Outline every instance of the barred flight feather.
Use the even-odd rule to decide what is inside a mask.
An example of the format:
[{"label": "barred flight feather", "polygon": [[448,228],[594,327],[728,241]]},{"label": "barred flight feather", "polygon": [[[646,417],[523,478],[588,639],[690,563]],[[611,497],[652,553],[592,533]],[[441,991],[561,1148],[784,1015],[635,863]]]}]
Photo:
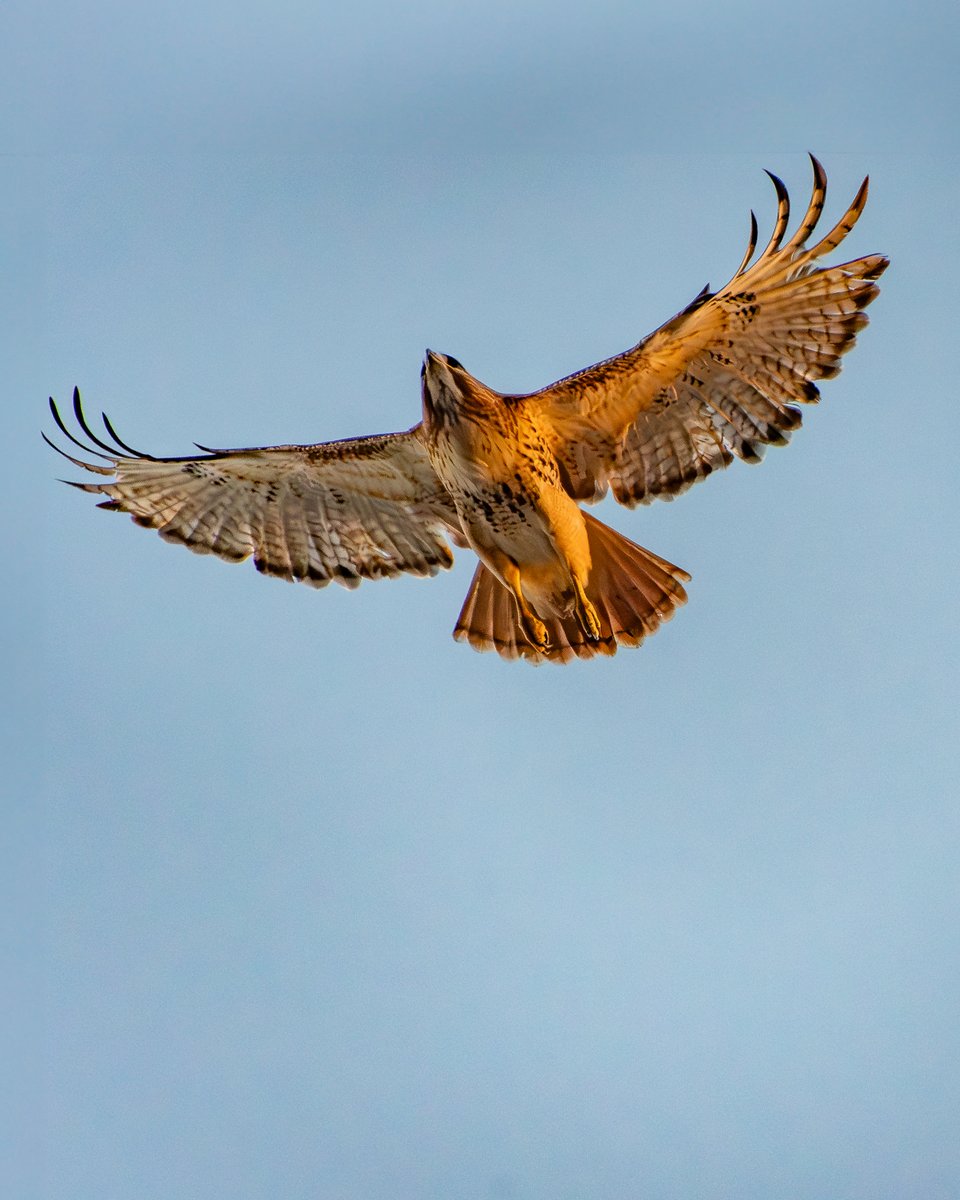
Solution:
[{"label": "barred flight feather", "polygon": [[407,572],[428,577],[453,564],[446,534],[459,527],[454,506],[436,478],[416,427],[407,433],[308,446],[284,446],[210,451],[195,457],[160,458],[133,455],[117,437],[106,417],[103,424],[117,444],[112,447],[90,429],[76,391],[73,410],[80,428],[98,450],[85,445],[68,430],[54,402],[50,401],[56,423],[75,445],[112,463],[108,468],[63,455],[75,464],[98,475],[115,477],[108,483],[75,484],[83,490],[105,495],[104,508],[129,513],[137,524],[156,529],[165,540],[182,543],[196,553],[216,555],[231,562],[251,557],[261,573],[322,587],[333,580],[352,589],[364,578],[375,579]]}]

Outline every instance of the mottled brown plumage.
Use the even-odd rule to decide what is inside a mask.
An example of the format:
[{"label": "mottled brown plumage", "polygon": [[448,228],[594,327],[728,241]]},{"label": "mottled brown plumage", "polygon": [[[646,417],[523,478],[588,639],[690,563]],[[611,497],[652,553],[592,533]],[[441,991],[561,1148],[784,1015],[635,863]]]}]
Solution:
[{"label": "mottled brown plumage", "polygon": [[768,444],[785,444],[802,419],[795,404],[817,402],[816,381],[837,374],[840,360],[868,321],[862,310],[875,298],[887,258],[874,254],[832,267],[818,265],[853,229],[867,198],[866,179],[838,225],[808,248],[823,208],[826,180],[814,158],[814,188],[809,206],[795,233],[784,242],[790,214],[786,188],[773,176],[779,212],[768,244],[753,262],[758,229],[751,213],[751,243],[730,283],[715,293],[704,293],[634,348],[526,396],[493,392],[450,357],[428,351],[422,373],[422,422],[407,432],[311,445],[204,451],[196,456],[163,459],[139,454],[121,442],[104,416],[109,443],[92,432],[74,392],[75,419],[97,450],[74,438],[51,400],[55,422],[72,442],[110,465],[69,460],[110,481],[74,485],[109,498],[101,506],[120,511],[197,551],[237,561],[252,555],[259,571],[320,587],[332,579],[347,586],[403,572],[431,575],[453,563],[448,541],[474,549],[480,560],[453,636],[478,648],[537,662],[615,653],[618,645],[635,646],[686,600],[687,573],[636,545],[582,511],[579,503],[596,501],[608,491],[626,506],[672,498],[736,457],[756,463]]}]

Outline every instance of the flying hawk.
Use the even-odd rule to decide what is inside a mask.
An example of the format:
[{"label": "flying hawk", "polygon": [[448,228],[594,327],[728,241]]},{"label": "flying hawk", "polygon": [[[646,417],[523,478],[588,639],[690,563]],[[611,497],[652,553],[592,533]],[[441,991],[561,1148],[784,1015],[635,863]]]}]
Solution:
[{"label": "flying hawk", "polygon": [[132,450],[103,415],[108,442],[91,430],[74,391],[75,419],[96,450],[75,438],[50,400],[54,420],[71,443],[110,465],[80,461],[49,442],[76,465],[109,480],[72,485],[108,497],[99,506],[125,512],[166,539],[236,562],[252,555],[259,571],[321,588],[333,580],[347,586],[404,572],[430,576],[453,563],[448,541],[473,550],[480,559],[453,635],[476,648],[537,663],[615,654],[618,645],[636,646],[686,600],[687,572],[630,541],[582,510],[610,490],[624,506],[672,498],[735,458],[757,463],[767,444],[785,444],[802,422],[796,404],[818,401],[817,380],[832,377],[867,319],[862,310],[875,298],[887,258],[872,254],[834,267],[818,265],[852,230],[866,203],[868,179],[835,227],[808,247],[824,205],[827,177],[813,156],[813,197],[801,222],[788,241],[789,202],[785,186],[772,174],[779,209],[772,235],[756,260],[757,222],[752,212],[749,246],[731,281],[717,292],[702,291],[689,305],[633,348],[528,395],[500,394],[478,381],[454,358],[427,350],[422,370],[422,422],[405,432],[316,444],[221,450],[199,446],[200,455],[161,459]]}]

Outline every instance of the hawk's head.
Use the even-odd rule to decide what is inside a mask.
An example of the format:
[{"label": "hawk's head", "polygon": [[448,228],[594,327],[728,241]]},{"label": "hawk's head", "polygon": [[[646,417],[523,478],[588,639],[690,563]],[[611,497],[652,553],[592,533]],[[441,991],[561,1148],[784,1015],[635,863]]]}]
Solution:
[{"label": "hawk's head", "polygon": [[434,352],[427,349],[421,372],[423,405],[425,419],[436,422],[449,420],[458,414],[471,383],[475,382],[459,361],[452,357]]}]

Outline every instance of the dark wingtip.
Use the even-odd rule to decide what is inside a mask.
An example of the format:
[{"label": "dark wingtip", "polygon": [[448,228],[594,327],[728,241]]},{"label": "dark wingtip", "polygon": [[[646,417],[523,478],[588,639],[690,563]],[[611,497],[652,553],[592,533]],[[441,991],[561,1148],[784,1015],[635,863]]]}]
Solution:
[{"label": "dark wingtip", "polygon": [[790,213],[790,204],[789,195],[785,184],[779,177],[768,170],[764,171],[773,183],[776,192],[778,208],[776,221],[769,240],[761,256],[763,257],[779,249],[789,221]]},{"label": "dark wingtip", "polygon": [[820,161],[813,153],[808,151],[808,156],[811,162],[816,187],[826,189],[826,173]]},{"label": "dark wingtip", "polygon": [[101,412],[101,418],[105,428],[110,436],[119,447],[137,458],[148,459],[153,457],[131,447],[119,437],[106,413]]},{"label": "dark wingtip", "polygon": [[75,416],[83,432],[93,439],[96,444],[100,444],[90,429],[82,408],[81,396],[78,388],[75,387],[73,393],[73,407]]},{"label": "dark wingtip", "polygon": [[868,198],[870,177],[866,175],[861,183],[848,212],[853,215],[854,221],[859,218],[859,216],[866,204]]},{"label": "dark wingtip", "polygon": [[49,400],[49,408],[55,422],[61,431],[69,435],[54,398],[50,395]]},{"label": "dark wingtip", "polygon": [[[53,398],[49,396],[49,407],[54,420],[59,430],[69,441],[87,454],[91,454],[96,457],[105,458],[109,461],[116,461],[116,456],[113,448],[106,446],[94,437],[92,440],[110,453],[105,454],[93,449],[78,439],[67,427],[61,415]],[[67,455],[44,435],[45,439],[56,450],[72,461],[76,462],[71,456]],[[76,410],[79,403],[79,391],[74,389],[74,405]],[[85,432],[89,433],[82,418],[82,409],[81,412],[80,423]],[[81,467],[88,465],[80,462]]]},{"label": "dark wingtip", "polygon": [[708,282],[701,290],[677,315],[677,317],[685,317],[700,308],[712,298],[713,293]]},{"label": "dark wingtip", "polygon": [[102,414],[105,427],[109,435],[115,438],[116,444],[112,445],[102,440],[92,429],[83,411],[79,389],[75,387],[73,395],[73,406],[76,419],[83,432],[95,446],[106,452],[107,456],[116,460],[118,447],[129,452],[133,453],[134,457],[141,457],[138,453],[125,446],[116,436],[107,418]]},{"label": "dark wingtip", "polygon": [[58,479],[57,481],[79,490],[89,493],[102,493],[102,489],[100,485],[94,484],[88,484],[70,480],[62,479]]},{"label": "dark wingtip", "polygon": [[788,199],[788,194],[786,186],[781,178],[765,168],[765,172],[771,180],[775,188],[779,200],[784,201]]}]

